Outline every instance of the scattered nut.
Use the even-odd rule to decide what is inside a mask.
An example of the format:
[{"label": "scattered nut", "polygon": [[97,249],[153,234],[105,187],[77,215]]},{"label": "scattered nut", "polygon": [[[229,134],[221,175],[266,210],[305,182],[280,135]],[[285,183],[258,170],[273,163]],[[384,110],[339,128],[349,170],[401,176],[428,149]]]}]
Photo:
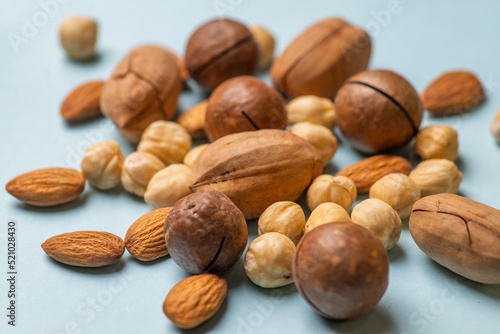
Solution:
[{"label": "scattered nut", "polygon": [[116,187],[120,182],[123,164],[124,164],[125,158],[117,142],[109,140],[110,141],[102,141],[92,145],[88,148],[82,159],[81,166],[82,172],[86,180],[92,185],[100,189],[105,190]]},{"label": "scattered nut", "polygon": [[183,164],[172,164],[156,173],[151,179],[144,194],[145,202],[154,209],[164,207],[168,207],[173,206],[176,201],[190,194],[189,186],[192,180],[192,175],[191,168]]},{"label": "scattered nut", "polygon": [[73,16],[65,19],[61,24],[59,30],[60,41],[62,46],[70,58],[71,58],[77,61],[85,61],[91,59],[94,55],[94,50],[97,38],[97,29],[98,29],[96,21],[90,18]]},{"label": "scattered nut", "polygon": [[405,219],[410,215],[413,204],[420,198],[420,190],[417,184],[407,175],[400,173],[392,173],[383,177],[374,183],[370,189],[369,194],[369,198],[377,198],[387,203],[397,212],[401,219]]},{"label": "scattered nut", "polygon": [[64,120],[70,122],[75,122],[82,121],[102,115],[100,107],[100,99],[102,91],[104,85],[104,81],[91,81],[83,84],[74,89],[64,100],[61,106],[60,112]]},{"label": "scattered nut", "polygon": [[447,159],[452,161],[456,160],[458,153],[458,133],[452,127],[445,125],[431,125],[424,128],[416,135],[415,146],[415,151],[423,160],[434,159]]},{"label": "scattered nut", "polygon": [[166,166],[155,156],[148,153],[134,152],[125,159],[122,170],[121,181],[124,188],[131,193],[138,196],[143,196],[152,177],[158,172]]},{"label": "scattered nut", "polygon": [[314,124],[310,122],[300,122],[291,126],[289,130],[292,133],[302,138],[308,142],[316,148],[320,154],[324,167],[328,164],[336,153],[338,145],[337,140],[332,131],[322,125]]},{"label": "scattered nut", "polygon": [[245,258],[244,266],[246,274],[254,284],[264,288],[274,288],[293,283],[292,270],[292,263],[296,248],[295,244],[286,236],[280,233],[274,232],[270,232],[257,237],[249,246]]},{"label": "scattered nut", "polygon": [[311,213],[305,225],[304,234],[308,233],[313,229],[321,225],[328,223],[342,221],[350,221],[351,219],[347,211],[341,206],[335,203],[331,202],[327,202],[321,204],[314,209]]},{"label": "scattered nut", "polygon": [[301,122],[310,122],[316,124],[322,125],[330,129],[334,128],[335,122],[335,106],[332,101],[327,98],[324,98],[312,95],[304,95],[291,100],[287,105],[287,115],[289,124],[293,124]]},{"label": "scattered nut", "polygon": [[402,228],[401,219],[396,211],[388,204],[383,201],[376,198],[370,198],[361,202],[353,208],[351,215],[351,221],[372,231],[383,244],[386,249],[389,250],[397,243],[400,237]]},{"label": "scattered nut", "polygon": [[462,174],[457,167],[452,161],[445,159],[429,159],[431,160],[426,160],[418,164],[409,176],[417,185],[419,188],[421,193],[421,197],[442,193],[456,193],[462,180]]},{"label": "scattered nut", "polygon": [[500,143],[500,109],[499,109],[496,114],[490,126],[490,131],[498,142]]},{"label": "scattered nut", "polygon": [[314,179],[307,191],[307,203],[310,210],[312,211],[321,204],[327,202],[333,202],[338,204],[344,208],[348,213],[350,210],[352,205],[356,199],[357,195],[357,190],[354,182],[350,179],[344,176],[321,175]]},{"label": "scattered nut", "polygon": [[176,121],[186,129],[193,139],[200,139],[206,137],[205,130],[205,123],[206,111],[208,103],[208,99],[197,104],[193,107],[180,115]]},{"label": "scattered nut", "polygon": [[188,152],[184,158],[183,163],[187,166],[191,168],[193,167],[195,161],[198,156],[209,144],[203,144],[193,148]]},{"label": "scattered nut", "polygon": [[274,53],[275,44],[275,40],[272,34],[265,28],[259,25],[252,25],[248,27],[259,47],[260,55],[260,59],[258,67],[258,70],[261,71],[268,69],[273,59]]},{"label": "scattered nut", "polygon": [[287,201],[281,201],[273,204],[266,209],[259,218],[258,223],[258,234],[261,235],[271,232],[275,232],[280,233],[288,237],[296,244],[298,243],[303,233],[305,222],[305,216],[301,206],[293,202]]},{"label": "scattered nut", "polygon": [[167,166],[171,164],[182,162],[190,148],[192,143],[191,138],[187,131],[182,126],[175,122],[159,120],[152,123],[145,129],[143,133],[137,149],[138,152],[149,153],[154,155],[162,161]]}]

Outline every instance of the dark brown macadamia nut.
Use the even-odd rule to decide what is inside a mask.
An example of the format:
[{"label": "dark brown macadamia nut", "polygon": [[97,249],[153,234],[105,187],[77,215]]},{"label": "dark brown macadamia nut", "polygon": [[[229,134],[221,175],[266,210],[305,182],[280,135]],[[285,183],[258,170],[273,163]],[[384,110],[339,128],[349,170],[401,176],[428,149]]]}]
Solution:
[{"label": "dark brown macadamia nut", "polygon": [[208,191],[188,195],[175,203],[165,222],[164,230],[167,248],[174,262],[187,271],[193,274],[208,273],[220,274],[228,270],[237,262],[244,250],[247,242],[248,236],[246,221],[242,213],[226,195],[216,191]]},{"label": "dark brown macadamia nut", "polygon": [[382,297],[388,284],[388,257],[384,246],[371,231],[354,223],[345,221],[325,224],[317,227],[306,234],[298,244],[292,267],[294,280],[297,289],[309,305],[318,313],[327,318],[339,320],[353,318],[365,314],[375,306]]}]

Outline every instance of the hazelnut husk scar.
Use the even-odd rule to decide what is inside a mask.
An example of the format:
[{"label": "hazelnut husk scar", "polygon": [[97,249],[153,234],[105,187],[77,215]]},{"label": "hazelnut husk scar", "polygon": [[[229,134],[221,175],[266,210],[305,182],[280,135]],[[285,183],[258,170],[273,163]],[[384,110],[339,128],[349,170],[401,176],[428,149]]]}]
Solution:
[{"label": "hazelnut husk scar", "polygon": [[374,70],[360,73],[348,79],[340,89],[335,99],[337,123],[343,135],[355,149],[370,154],[383,152],[398,148],[409,142],[417,133],[423,117],[423,108],[419,97],[412,85],[401,76],[391,71],[383,70]]},{"label": "hazelnut husk scar", "polygon": [[123,137],[134,144],[140,140],[142,133],[149,124],[157,120],[171,120],[175,113],[178,97],[182,88],[182,81],[177,63],[171,52],[165,49],[155,46],[143,46],[134,50],[121,60],[104,86],[100,101],[103,114],[110,118],[117,126]]}]

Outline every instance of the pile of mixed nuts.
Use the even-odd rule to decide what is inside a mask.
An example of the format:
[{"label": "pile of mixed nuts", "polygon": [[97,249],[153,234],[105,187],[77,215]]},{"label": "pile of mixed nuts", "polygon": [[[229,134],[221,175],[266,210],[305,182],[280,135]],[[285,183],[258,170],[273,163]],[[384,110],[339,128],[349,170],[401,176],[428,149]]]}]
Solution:
[{"label": "pile of mixed nuts", "polygon": [[[137,151],[125,157],[115,141],[100,141],[89,147],[81,162],[81,172],[66,168],[47,168],[20,175],[7,183],[6,191],[27,204],[43,207],[59,205],[77,199],[87,182],[103,191],[122,185],[125,190],[144,199],[154,210],[138,218],[129,228],[124,239],[106,232],[80,231],[53,236],[41,245],[44,251],[55,260],[72,266],[99,267],[118,263],[125,250],[140,261],[151,261],[169,254],[174,262],[193,275],[181,281],[167,294],[163,312],[179,328],[194,328],[214,315],[225,299],[228,284],[220,275],[236,265],[248,243],[247,220],[257,218],[259,236],[248,246],[243,266],[250,281],[263,288],[275,288],[294,282],[299,292],[315,311],[330,319],[350,319],[369,312],[381,299],[388,285],[389,262],[387,253],[400,239],[403,220],[409,217],[409,230],[419,248],[439,264],[471,280],[487,284],[500,284],[500,211],[456,194],[463,177],[455,164],[458,153],[458,132],[448,125],[432,125],[419,129],[425,110],[440,117],[458,114],[476,108],[485,98],[480,81],[470,72],[448,72],[433,81],[420,96],[405,78],[389,70],[367,70],[371,52],[370,35],[340,18],[330,18],[312,25],[287,46],[284,52],[273,60],[274,38],[263,26],[247,26],[229,19],[217,19],[200,26],[189,38],[184,58],[160,46],[140,46],[121,59],[108,80],[83,83],[68,95],[61,105],[61,115],[67,122],[77,122],[103,114],[114,122],[124,138],[137,146]],[[65,20],[59,29],[62,47],[76,62],[93,58],[98,25],[90,18],[73,17]],[[338,143],[333,131],[335,125],[353,148],[370,156],[332,175],[321,173],[337,152]],[[179,116],[174,122],[178,98],[187,82],[196,82],[210,97]],[[387,153],[410,144],[422,161],[414,167],[406,158]],[[251,76],[269,67],[273,88]],[[500,110],[490,128],[500,142]],[[304,197],[311,213],[307,220],[303,208],[294,202]],[[360,193],[369,193],[369,198],[352,207]],[[211,143],[192,147],[194,139],[206,138]]]}]

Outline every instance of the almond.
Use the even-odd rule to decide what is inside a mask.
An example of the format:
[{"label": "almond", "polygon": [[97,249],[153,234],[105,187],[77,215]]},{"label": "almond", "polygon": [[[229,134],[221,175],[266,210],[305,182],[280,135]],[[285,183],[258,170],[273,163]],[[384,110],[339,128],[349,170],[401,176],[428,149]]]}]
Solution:
[{"label": "almond", "polygon": [[433,114],[439,116],[456,114],[468,111],[478,106],[485,98],[484,92],[481,84],[478,78],[473,73],[462,71],[455,71],[445,73],[435,80],[426,88],[421,97],[424,108]]},{"label": "almond", "polygon": [[125,245],[130,254],[140,261],[151,261],[169,254],[166,245],[164,233],[163,231],[165,220],[172,208],[168,207],[169,208],[160,208],[145,214],[135,221],[129,228],[125,237]]},{"label": "almond", "polygon": [[207,100],[206,100],[199,103],[178,117],[177,122],[183,126],[188,132],[192,138],[197,139],[206,137],[204,128],[205,126],[205,118],[208,102]]},{"label": "almond", "polygon": [[65,168],[48,168],[33,171],[20,175],[13,179],[6,185],[6,189],[11,195],[28,204],[41,207],[54,206],[69,202],[77,198],[81,194],[84,189],[85,181],[82,173],[73,169]]},{"label": "almond", "polygon": [[113,264],[118,262],[124,253],[125,246],[121,238],[111,233],[94,231],[80,231],[57,235],[46,240],[42,245],[43,250],[53,259],[64,264],[81,267],[100,267]]},{"label": "almond", "polygon": [[61,106],[61,110],[60,111],[63,119],[69,122],[82,121],[101,115],[100,104],[100,97],[104,85],[104,81],[92,81],[79,86],[75,89],[66,97]]},{"label": "almond", "polygon": [[167,317],[178,327],[184,329],[190,329],[195,327],[208,320],[218,311],[224,300],[227,292],[227,284],[224,278],[211,274],[200,274],[202,275],[190,276],[177,283],[168,294],[163,305],[163,309]]},{"label": "almond", "polygon": [[412,166],[410,162],[402,157],[387,155],[377,155],[362,160],[345,168],[337,173],[338,176],[345,176],[351,179],[356,185],[358,193],[366,193],[375,182],[384,176],[391,173],[401,173],[408,175],[411,170]]}]

